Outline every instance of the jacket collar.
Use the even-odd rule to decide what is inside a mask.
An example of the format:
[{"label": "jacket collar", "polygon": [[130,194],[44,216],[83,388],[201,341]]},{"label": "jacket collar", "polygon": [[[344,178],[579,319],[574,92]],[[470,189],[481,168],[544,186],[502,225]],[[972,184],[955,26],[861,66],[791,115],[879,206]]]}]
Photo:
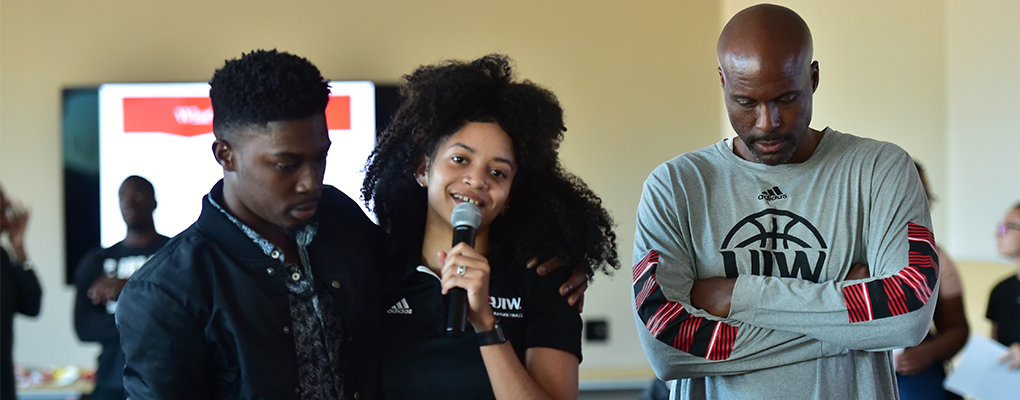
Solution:
[{"label": "jacket collar", "polygon": [[223,182],[221,178],[213,187],[209,193],[203,199],[202,211],[196,224],[199,230],[203,232],[208,239],[216,243],[228,254],[233,258],[252,261],[264,262],[272,260],[268,252],[247,234],[242,229],[245,225],[238,220],[236,224],[231,221],[232,217],[225,209],[221,209],[216,203],[223,204]]},{"label": "jacket collar", "polygon": [[[283,254],[283,250],[279,248],[243,222],[238,219],[221,206],[222,198],[222,192],[219,197],[215,196],[207,196],[208,201],[232,223],[236,226],[267,255],[273,258],[278,258],[279,255]],[[298,247],[303,251],[313,239],[317,231],[317,224],[315,220],[311,220],[301,228],[292,233]],[[301,260],[287,260],[287,262],[301,264]]]}]

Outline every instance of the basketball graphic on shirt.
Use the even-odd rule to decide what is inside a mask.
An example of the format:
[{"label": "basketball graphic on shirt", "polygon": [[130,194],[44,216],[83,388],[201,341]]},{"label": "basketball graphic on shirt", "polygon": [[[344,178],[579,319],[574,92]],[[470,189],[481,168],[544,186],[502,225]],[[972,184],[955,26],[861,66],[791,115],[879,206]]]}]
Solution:
[{"label": "basketball graphic on shirt", "polygon": [[817,229],[805,218],[786,210],[767,209],[746,217],[737,223],[728,233],[722,244],[720,251],[723,257],[727,278],[734,278],[741,274],[799,278],[815,282],[819,281],[826,257],[827,247],[824,240]]}]

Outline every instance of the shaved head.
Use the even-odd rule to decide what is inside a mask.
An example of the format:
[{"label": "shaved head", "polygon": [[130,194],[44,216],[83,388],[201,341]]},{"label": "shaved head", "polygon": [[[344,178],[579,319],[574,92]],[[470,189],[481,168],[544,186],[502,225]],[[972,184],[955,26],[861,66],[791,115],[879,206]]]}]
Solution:
[{"label": "shaved head", "polygon": [[766,59],[777,61],[796,56],[807,66],[813,57],[813,45],[810,31],[805,21],[791,9],[771,4],[761,4],[741,10],[728,22],[721,32],[717,47],[717,54],[721,68],[727,63],[747,59],[751,61]]},{"label": "shaved head", "polygon": [[818,64],[812,60],[813,46],[810,30],[804,20],[791,9],[771,4],[760,4],[740,11],[722,29],[717,46],[720,79],[723,87],[730,122],[739,137],[734,146],[734,153],[747,160],[771,165],[802,162],[810,157],[822,134],[809,128],[812,111],[812,98],[818,82]]}]

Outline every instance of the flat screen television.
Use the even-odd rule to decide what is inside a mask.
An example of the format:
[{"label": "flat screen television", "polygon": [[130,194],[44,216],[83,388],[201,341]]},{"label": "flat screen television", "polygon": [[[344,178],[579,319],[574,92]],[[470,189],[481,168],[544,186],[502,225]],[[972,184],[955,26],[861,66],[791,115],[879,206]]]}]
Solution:
[{"label": "flat screen television", "polygon": [[[157,231],[171,237],[185,229],[197,219],[201,206],[201,199],[223,174],[212,156],[212,112],[207,83],[112,83],[96,87],[68,88],[63,91],[63,135],[66,283],[72,284],[76,265],[85,252],[97,246],[108,247],[123,239],[126,229],[120,215],[117,193],[120,184],[128,175],[140,175],[154,184],[158,206],[153,216]],[[397,106],[397,88],[392,85],[378,85],[368,81],[332,81],[331,98],[327,111],[327,124],[333,144],[329,152],[324,182],[337,187],[355,200],[359,200],[365,160],[373,148],[377,134],[387,125]]]}]

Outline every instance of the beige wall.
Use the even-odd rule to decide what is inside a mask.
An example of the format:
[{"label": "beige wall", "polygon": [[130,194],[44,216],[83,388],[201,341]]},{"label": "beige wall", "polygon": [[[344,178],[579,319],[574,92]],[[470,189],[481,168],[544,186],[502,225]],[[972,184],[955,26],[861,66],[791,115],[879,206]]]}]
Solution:
[{"label": "beige wall", "polygon": [[[27,242],[45,285],[43,316],[37,320],[17,319],[16,359],[31,364],[92,364],[95,348],[77,343],[70,324],[73,291],[61,283],[63,267],[59,104],[60,88],[106,82],[205,81],[222,62],[252,48],[278,48],[308,57],[331,79],[369,79],[390,83],[419,64],[500,51],[516,58],[521,75],[552,88],[564,104],[569,130],[562,151],[566,166],[590,183],[617,219],[622,270],[612,278],[600,277],[589,292],[583,317],[610,319],[610,343],[585,346],[584,369],[643,368],[647,365],[636,339],[629,303],[629,271],[636,204],[642,180],[655,165],[677,154],[706,145],[731,132],[724,118],[714,56],[715,38],[723,22],[751,2],[732,0],[558,2],[527,0],[511,4],[454,0],[434,2],[272,1],[233,2],[184,0],[174,3],[97,0],[90,2],[3,0],[0,17],[0,178],[9,192],[31,204],[34,212]],[[1015,122],[1020,46],[1012,25],[1018,12],[1016,2],[980,0],[980,7],[961,0],[926,1],[912,0],[842,2],[800,0],[783,2],[803,15],[813,30],[822,77],[815,103],[814,128],[828,126],[851,133],[896,142],[926,164],[940,202],[934,211],[937,237],[961,260],[995,258],[987,231],[1005,209],[1006,198],[1018,199],[1016,141],[1020,139]],[[985,286],[972,286],[969,275],[982,269],[966,268],[968,309],[983,307]],[[975,236],[982,246],[955,246]],[[981,282],[1001,276],[989,271]]]},{"label": "beige wall", "polygon": [[1005,0],[947,0],[946,12],[948,16],[947,65],[948,90],[947,98],[946,164],[944,168],[947,190],[942,192],[948,211],[948,235],[944,243],[956,258],[989,261],[997,259],[993,231],[1008,210],[1020,201],[1020,125],[1016,122],[1020,113],[1020,104],[1014,100],[1020,90],[1020,35],[1015,26],[1020,12],[1020,2]]}]

